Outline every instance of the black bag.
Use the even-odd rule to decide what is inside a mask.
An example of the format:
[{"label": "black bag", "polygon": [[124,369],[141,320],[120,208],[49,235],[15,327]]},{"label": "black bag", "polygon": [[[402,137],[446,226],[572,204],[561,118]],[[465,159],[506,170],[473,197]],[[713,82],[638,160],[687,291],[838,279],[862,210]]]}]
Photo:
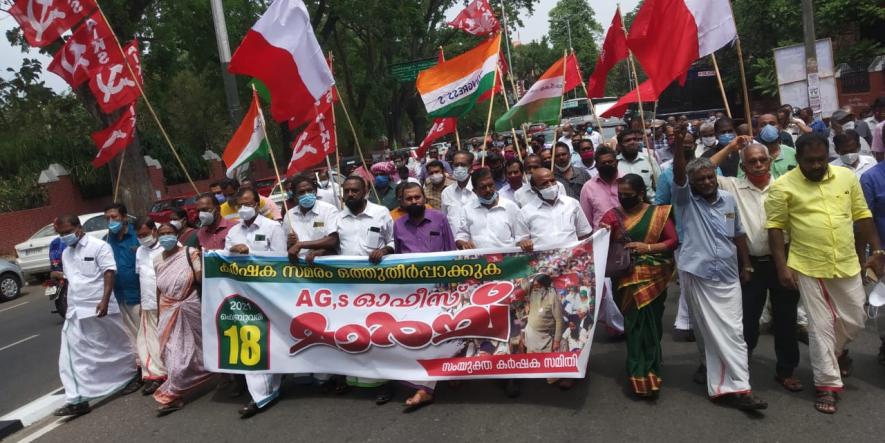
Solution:
[{"label": "black bag", "polygon": [[623,215],[620,209],[615,209],[619,222],[617,227],[612,227],[612,230],[608,252],[605,276],[608,278],[617,278],[625,275],[629,273],[633,266],[633,259],[631,251],[626,248],[626,245],[632,241],[623,227]]}]

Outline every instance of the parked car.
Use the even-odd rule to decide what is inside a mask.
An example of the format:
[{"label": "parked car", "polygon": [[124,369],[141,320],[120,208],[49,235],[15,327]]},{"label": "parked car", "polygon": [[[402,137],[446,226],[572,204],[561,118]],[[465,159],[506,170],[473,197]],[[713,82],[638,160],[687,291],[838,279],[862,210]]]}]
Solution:
[{"label": "parked car", "polygon": [[0,259],[0,302],[12,300],[20,295],[24,280],[21,268],[17,265],[6,260]]},{"label": "parked car", "polygon": [[[40,229],[27,240],[15,246],[17,260],[16,261],[26,279],[38,274],[48,273],[50,269],[49,252],[49,245],[56,236],[53,225],[49,224]],[[79,215],[80,223],[85,233],[96,238],[103,238],[107,232],[107,221],[103,212]],[[135,217],[129,215],[130,221],[134,221]]]},{"label": "parked car", "polygon": [[259,179],[254,181],[254,188],[260,195],[265,197],[269,196],[274,189],[278,188],[276,176]]},{"label": "parked car", "polygon": [[187,212],[188,220],[194,223],[198,218],[198,212],[196,208],[196,196],[179,196],[157,200],[152,206],[149,211],[148,216],[156,222],[161,223],[169,222],[173,208],[182,208]]}]

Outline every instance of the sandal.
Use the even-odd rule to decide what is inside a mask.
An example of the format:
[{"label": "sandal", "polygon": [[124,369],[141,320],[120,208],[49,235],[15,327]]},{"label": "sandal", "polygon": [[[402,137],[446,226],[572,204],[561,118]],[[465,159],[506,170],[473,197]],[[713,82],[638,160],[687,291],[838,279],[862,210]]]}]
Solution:
[{"label": "sandal", "polygon": [[838,408],[836,408],[837,398],[836,393],[829,391],[817,391],[816,396],[815,405],[815,409],[820,412],[827,414],[834,414]]},{"label": "sandal", "polygon": [[[419,389],[413,396],[406,400],[406,402],[402,411],[404,413],[411,413],[416,411],[426,406],[433,404],[434,400],[433,396],[425,391]],[[412,402],[417,396],[418,398],[417,402]]]},{"label": "sandal", "polygon": [[162,417],[171,413],[179,410],[183,408],[184,404],[183,400],[178,400],[172,403],[163,405],[157,408],[157,416]]},{"label": "sandal", "polygon": [[799,379],[793,376],[784,377],[776,376],[775,379],[783,388],[791,392],[798,392],[803,391],[804,387]]},{"label": "sandal", "polygon": [[853,361],[848,354],[849,352],[846,348],[838,358],[838,362],[840,373],[843,378],[849,377],[851,375],[853,367]]}]

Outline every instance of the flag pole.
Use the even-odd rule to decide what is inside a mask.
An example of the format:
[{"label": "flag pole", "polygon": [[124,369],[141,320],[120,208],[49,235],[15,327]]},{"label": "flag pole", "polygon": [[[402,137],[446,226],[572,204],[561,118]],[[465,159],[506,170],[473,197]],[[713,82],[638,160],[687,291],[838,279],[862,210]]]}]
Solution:
[{"label": "flag pole", "polygon": [[753,127],[751,115],[751,109],[748,92],[747,83],[744,65],[741,47],[740,38],[736,36],[735,42],[739,65],[740,76],[741,80],[744,103],[745,120],[748,126],[749,133],[753,135]]},{"label": "flag pole", "polygon": [[[598,115],[595,109],[595,105],[593,104],[592,100],[589,96],[588,90],[585,82],[582,76],[579,75],[582,88],[588,101],[591,111],[593,114],[601,137],[602,131],[602,126]],[[572,54],[576,54],[573,48],[572,49]]]},{"label": "flag pole", "polygon": [[[268,146],[268,151],[276,177],[279,189],[284,198],[283,199],[284,214],[288,212],[288,207],[285,199],[286,194],[279,171],[273,150],[266,131],[266,126],[263,112],[260,106],[260,100],[257,106],[262,125],[261,129],[264,140]],[[253,95],[253,99],[258,101],[257,94],[254,84],[252,84]]]},{"label": "flag pole", "polygon": [[718,84],[727,116],[731,119],[732,115],[723,82],[718,65],[717,59],[714,51],[710,56],[715,72]]},{"label": "flag pole", "polygon": [[[507,15],[503,0],[500,1],[501,5],[502,17],[504,21],[504,29],[505,47],[507,54],[507,60],[509,68],[508,76],[514,95],[518,102],[519,97],[513,75],[513,65],[511,56],[510,45],[511,44],[509,36]],[[502,89],[506,89],[502,84]]]},{"label": "flag pole", "polygon": [[[485,167],[485,159],[488,142],[488,135],[490,127],[493,108],[494,98],[494,90],[497,83],[498,74],[499,70],[497,67],[497,59],[496,62],[496,68],[493,74],[493,78],[489,107],[483,141],[482,151],[481,166]],[[498,58],[500,55],[500,38],[499,40],[499,45],[497,49],[498,53],[497,54]]]},{"label": "flag pole", "polygon": [[120,184],[123,169],[123,165],[125,156],[125,152],[121,151],[120,159],[120,163],[118,169],[117,177],[115,183],[115,187],[114,191],[113,202],[118,202],[118,195]]},{"label": "flag pole", "polygon": [[562,119],[563,107],[565,92],[565,88],[567,69],[567,50],[564,50],[562,59],[563,67],[562,85],[560,98],[559,115],[557,123],[559,130],[554,132],[554,138],[557,139],[553,141],[553,149],[551,152],[551,157],[550,168],[551,172],[555,171],[554,165],[555,155],[555,147],[558,139],[556,136],[557,132],[562,133]]},{"label": "flag pole", "polygon": [[[456,119],[455,126],[455,136],[457,148],[456,151],[462,149],[461,147],[460,136]],[[439,46],[439,49],[442,60],[445,61],[445,57],[444,50],[442,46]]]},{"label": "flag pole", "polygon": [[125,52],[120,42],[112,28],[98,1],[96,1],[97,9],[103,19],[110,30],[116,46],[122,55],[124,63],[133,79],[135,84],[141,95],[149,111],[156,123],[163,137],[183,171],[188,181],[194,190],[196,194],[200,193],[189,173],[176,149],[170,139],[148,98],[139,80],[130,64]]},{"label": "flag pole", "polygon": [[[652,154],[649,158],[654,160],[659,166],[660,164],[656,151],[649,141],[646,126],[642,99],[641,96],[640,85],[633,55],[632,50],[628,48],[628,63],[636,88],[637,99],[642,129],[642,138],[646,147]],[[624,24],[623,15],[622,18],[622,29],[626,40],[628,37],[627,31]],[[618,7],[618,11],[620,14],[620,10]]]},{"label": "flag pole", "polygon": [[[502,89],[502,93],[504,100],[506,111],[510,111],[509,99],[507,98],[506,87],[503,80],[503,75],[500,70],[500,67],[496,65],[496,69],[501,76],[499,78]],[[522,152],[520,148],[515,130],[511,119],[511,131],[513,138],[513,142],[516,149],[518,157],[522,160]]]},{"label": "flag pole", "polygon": [[[344,112],[345,118],[352,132],[356,149],[362,163],[362,167],[366,170],[366,164],[357,133],[344,103],[344,102],[336,83],[334,87],[339,98],[338,102]],[[369,184],[371,189],[376,198],[380,202],[381,201],[373,180],[369,180]]]},{"label": "flag pole", "polygon": [[[341,209],[341,189],[340,185],[336,187],[338,185],[337,180],[332,177],[332,168],[330,158],[332,154],[326,155],[326,159],[328,170],[328,174],[330,184],[333,188],[333,192],[336,197],[336,208]],[[336,174],[340,176],[339,172],[341,167],[340,152],[338,145],[339,137],[338,139],[334,100],[334,96],[331,108],[333,131],[334,131],[336,144],[335,154],[337,167]],[[332,66],[335,58],[330,50],[328,54],[330,65],[330,72],[332,72],[334,79],[334,71]],[[340,95],[338,95],[339,99],[340,101]]]}]

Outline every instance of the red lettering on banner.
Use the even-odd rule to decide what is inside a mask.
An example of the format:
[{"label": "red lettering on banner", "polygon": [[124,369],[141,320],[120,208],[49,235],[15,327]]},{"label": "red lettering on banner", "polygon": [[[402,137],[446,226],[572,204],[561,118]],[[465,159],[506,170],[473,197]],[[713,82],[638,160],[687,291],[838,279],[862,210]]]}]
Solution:
[{"label": "red lettering on banner", "polygon": [[290,335],[299,341],[290,348],[290,354],[295,354],[310,347],[318,345],[323,345],[335,347],[335,336],[334,331],[326,331],[328,323],[327,319],[321,313],[310,312],[295,317],[290,324]]},{"label": "red lettering on banner", "polygon": [[368,350],[372,343],[370,334],[367,328],[363,326],[354,324],[349,324],[338,329],[335,333],[335,341],[338,348],[346,352],[353,353],[359,353]]},{"label": "red lettering on banner", "polygon": [[417,321],[398,321],[390,314],[386,312],[376,312],[368,315],[366,319],[366,323],[369,328],[377,327],[372,334],[372,341],[374,345],[386,347],[394,345],[395,342],[408,348],[420,348],[426,346],[433,336],[433,330],[430,326],[423,322]]},{"label": "red lettering on banner", "polygon": [[310,290],[306,289],[302,289],[296,302],[296,306],[301,307],[313,307]]}]

